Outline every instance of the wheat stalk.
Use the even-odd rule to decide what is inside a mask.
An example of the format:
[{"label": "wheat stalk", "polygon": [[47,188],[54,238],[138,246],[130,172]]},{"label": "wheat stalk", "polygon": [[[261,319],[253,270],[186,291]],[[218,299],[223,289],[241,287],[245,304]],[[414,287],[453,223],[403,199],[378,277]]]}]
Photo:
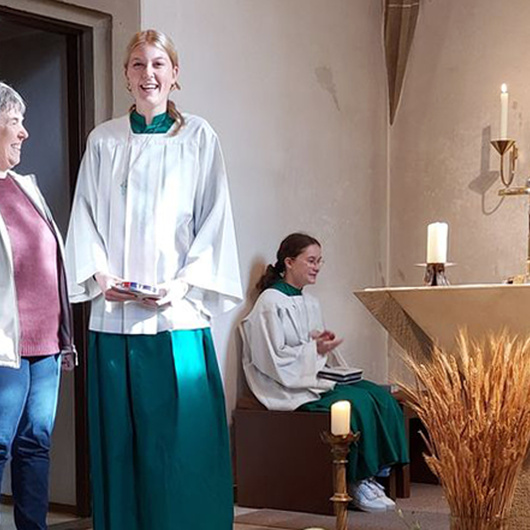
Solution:
[{"label": "wheat stalk", "polygon": [[430,469],[439,478],[453,516],[472,519],[492,520],[507,518],[513,499],[517,477],[527,453],[530,439],[530,339],[522,341],[505,333],[493,335],[481,342],[470,339],[465,332],[459,332],[455,352],[447,352],[435,347],[431,359],[421,360],[405,354],[404,361],[415,377],[415,385],[400,384],[408,403],[424,424],[428,434],[426,441],[428,452],[424,457]]}]

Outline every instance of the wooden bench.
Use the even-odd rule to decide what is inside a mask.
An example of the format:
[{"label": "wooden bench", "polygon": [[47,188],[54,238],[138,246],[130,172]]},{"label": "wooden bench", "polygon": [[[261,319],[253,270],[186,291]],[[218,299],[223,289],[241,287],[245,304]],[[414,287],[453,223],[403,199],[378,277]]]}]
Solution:
[{"label": "wooden bench", "polygon": [[[241,506],[256,508],[267,508],[325,514],[333,514],[333,505],[329,499],[333,494],[332,462],[330,448],[320,439],[320,433],[329,429],[330,421],[329,413],[269,411],[254,398],[245,397],[239,400],[234,415],[235,457],[235,473],[237,488],[237,503]],[[392,498],[410,496],[410,474],[408,466],[395,466],[391,475],[385,482],[387,493]]]}]

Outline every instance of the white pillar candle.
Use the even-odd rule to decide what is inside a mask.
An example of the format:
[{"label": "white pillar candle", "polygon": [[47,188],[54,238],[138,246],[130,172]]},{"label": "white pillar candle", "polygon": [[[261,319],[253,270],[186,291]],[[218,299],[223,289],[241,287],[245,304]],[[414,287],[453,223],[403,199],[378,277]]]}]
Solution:
[{"label": "white pillar candle", "polygon": [[448,224],[444,222],[429,223],[428,230],[427,253],[427,263],[446,263],[447,259],[448,233]]},{"label": "white pillar candle", "polygon": [[350,431],[350,425],[351,405],[349,401],[338,401],[331,405],[331,433],[334,435],[347,435]]},{"label": "white pillar candle", "polygon": [[507,91],[507,85],[502,83],[501,90],[501,96],[500,94],[501,102],[501,111],[500,134],[500,139],[508,139],[508,113],[509,99],[509,95]]}]

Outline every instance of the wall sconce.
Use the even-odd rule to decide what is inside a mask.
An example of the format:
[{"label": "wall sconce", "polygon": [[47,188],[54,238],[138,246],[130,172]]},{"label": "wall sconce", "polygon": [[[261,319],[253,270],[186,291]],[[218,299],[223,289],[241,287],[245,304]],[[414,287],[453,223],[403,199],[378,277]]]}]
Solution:
[{"label": "wall sconce", "polygon": [[[500,174],[501,180],[505,188],[509,188],[512,183],[515,176],[516,163],[518,158],[518,149],[515,140],[511,139],[497,139],[490,142],[500,155]],[[504,171],[505,163],[505,155],[509,156],[508,175],[506,178]]]},{"label": "wall sconce", "polygon": [[[504,188],[499,190],[498,194],[503,197],[510,196],[530,196],[530,179],[527,179],[525,187],[511,187],[515,177],[516,165],[518,157],[518,149],[515,140],[507,138],[508,120],[508,106],[509,96],[507,91],[507,87],[504,83],[501,88],[501,108],[500,139],[492,140],[491,143],[500,156],[500,177]],[[528,223],[529,229],[527,241],[527,248],[526,273],[508,279],[506,283],[530,283],[530,202],[529,200]],[[507,175],[505,174],[506,156],[508,159],[508,170]]]}]

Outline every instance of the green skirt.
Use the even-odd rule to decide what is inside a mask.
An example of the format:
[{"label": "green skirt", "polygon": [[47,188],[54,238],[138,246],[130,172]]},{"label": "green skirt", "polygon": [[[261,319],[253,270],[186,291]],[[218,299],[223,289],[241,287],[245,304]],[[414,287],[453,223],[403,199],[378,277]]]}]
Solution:
[{"label": "green skirt", "polygon": [[232,476],[223,389],[210,329],[167,331],[156,335],[124,335],[90,332],[88,366],[89,424],[94,530],[232,530],[233,520]]},{"label": "green skirt", "polygon": [[403,414],[397,402],[386,389],[369,381],[364,380],[351,385],[337,385],[334,389],[323,394],[319,400],[305,404],[299,409],[309,411],[329,411],[333,403],[340,400],[346,400],[350,402],[352,407],[351,422],[351,432],[360,432],[361,436],[357,444],[353,445],[350,453],[347,472],[349,481],[353,482],[374,476],[384,468],[397,464],[405,464],[409,462],[407,441],[404,426]]}]

